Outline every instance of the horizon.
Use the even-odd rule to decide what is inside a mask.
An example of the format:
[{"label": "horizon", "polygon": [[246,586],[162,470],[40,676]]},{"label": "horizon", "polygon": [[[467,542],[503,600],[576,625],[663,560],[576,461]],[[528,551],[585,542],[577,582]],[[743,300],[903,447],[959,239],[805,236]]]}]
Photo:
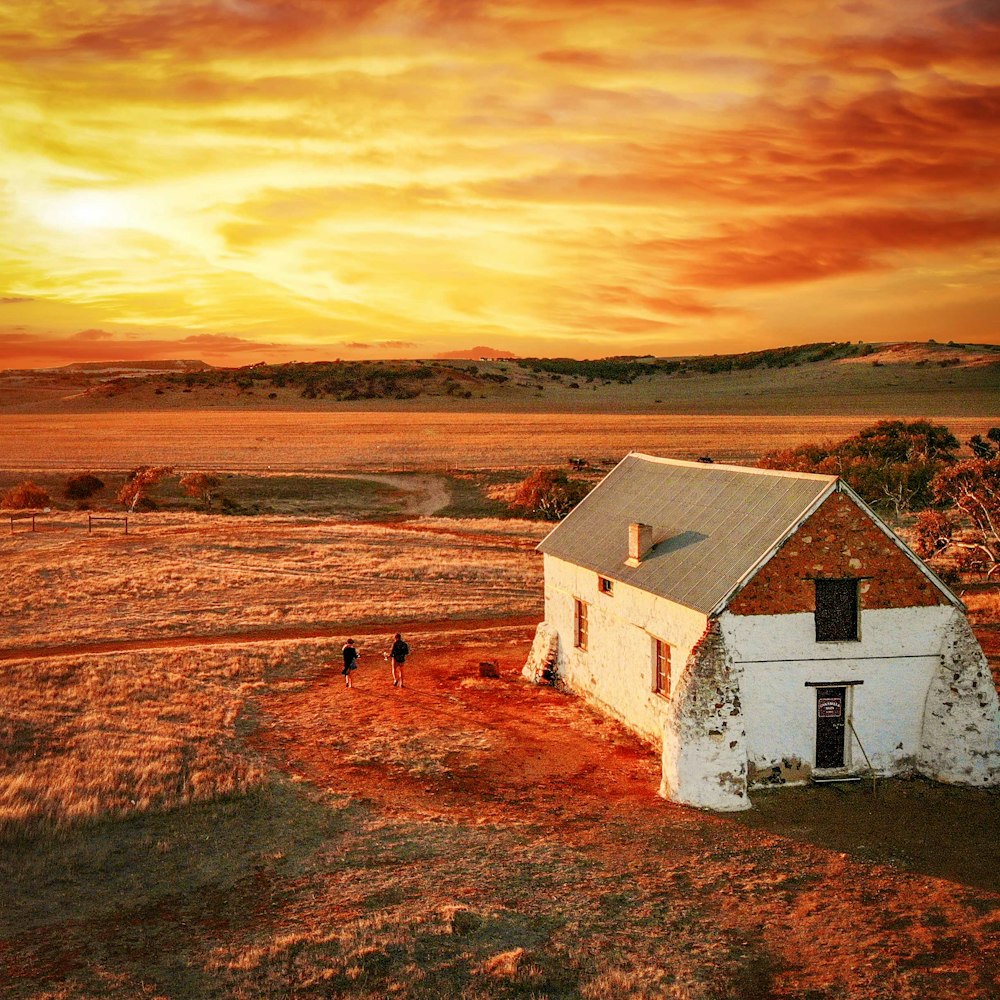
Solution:
[{"label": "horizon", "polygon": [[[27,366],[20,368],[0,368],[0,372],[19,371],[55,371],[85,367],[89,368],[138,367],[144,364],[155,365],[204,365],[209,368],[226,369],[244,369],[264,366],[269,367],[291,364],[331,364],[413,362],[486,362],[499,363],[542,360],[591,361],[630,360],[678,361],[708,357],[727,357],[731,354],[628,354],[581,357],[570,355],[517,355],[502,353],[494,355],[473,355],[475,348],[428,356],[404,356],[390,355],[359,358],[323,357],[306,360],[295,358],[277,362],[264,359],[237,364],[211,364],[200,358],[165,357],[161,358],[145,357],[128,358],[112,357],[70,362],[55,365]],[[929,339],[925,341],[856,341],[876,350],[904,346],[974,350],[978,348],[998,348],[1000,344],[992,342],[977,343],[949,341],[944,343]],[[820,346],[827,343],[854,343],[850,341],[784,344],[766,349],[762,352],[795,350]],[[760,351],[750,350],[731,353],[735,357]]]},{"label": "horizon", "polygon": [[996,250],[1000,227],[997,52],[1000,17],[982,0],[922,0],[912,5],[719,0],[700,5],[624,0],[611,11],[593,2],[370,0],[344,6],[300,0],[130,0],[116,6],[69,0],[54,9],[19,4],[0,11],[5,182],[0,196],[0,366],[44,369],[100,359],[153,360],[195,356],[225,368],[265,355],[279,363],[336,354],[348,360],[421,359],[482,343],[521,357],[690,356],[839,340],[1000,343]]}]

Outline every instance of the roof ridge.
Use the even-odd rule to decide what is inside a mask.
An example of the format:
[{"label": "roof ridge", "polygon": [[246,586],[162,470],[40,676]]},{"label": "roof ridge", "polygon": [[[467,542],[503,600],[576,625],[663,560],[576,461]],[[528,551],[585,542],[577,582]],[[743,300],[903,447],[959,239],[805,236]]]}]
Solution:
[{"label": "roof ridge", "polygon": [[833,482],[839,479],[838,475],[809,473],[784,470],[775,470],[749,466],[711,462],[712,463],[663,457],[640,452],[633,451],[627,456],[662,464],[704,469],[712,469],[737,472],[758,475],[762,475],[829,482]]}]

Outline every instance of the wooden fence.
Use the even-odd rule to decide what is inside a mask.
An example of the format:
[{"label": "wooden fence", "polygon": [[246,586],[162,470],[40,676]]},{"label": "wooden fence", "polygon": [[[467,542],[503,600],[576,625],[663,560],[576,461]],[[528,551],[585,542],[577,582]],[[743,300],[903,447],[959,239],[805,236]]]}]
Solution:
[{"label": "wooden fence", "polygon": [[45,516],[36,512],[21,512],[19,513],[11,513],[7,515],[10,523],[10,533],[15,533],[15,522],[21,520],[26,520],[30,519],[32,532],[36,531],[36,517]]}]

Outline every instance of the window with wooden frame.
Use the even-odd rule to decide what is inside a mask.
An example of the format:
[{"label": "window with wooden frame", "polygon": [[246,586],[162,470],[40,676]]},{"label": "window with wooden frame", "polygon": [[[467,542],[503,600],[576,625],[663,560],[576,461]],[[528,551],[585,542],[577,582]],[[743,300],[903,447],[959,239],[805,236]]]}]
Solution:
[{"label": "window with wooden frame", "polygon": [[858,641],[860,637],[859,627],[860,621],[860,580],[853,579],[815,579],[815,629],[817,642],[844,641]]},{"label": "window with wooden frame", "polygon": [[606,595],[613,596],[614,584],[612,580],[602,576],[598,576],[598,588],[601,593]]},{"label": "window with wooden frame", "polygon": [[653,656],[652,691],[665,697],[669,697],[671,689],[671,646],[663,640],[653,638]]},{"label": "window with wooden frame", "polygon": [[574,602],[575,607],[574,620],[574,646],[585,651],[588,647],[588,604],[576,598]]}]

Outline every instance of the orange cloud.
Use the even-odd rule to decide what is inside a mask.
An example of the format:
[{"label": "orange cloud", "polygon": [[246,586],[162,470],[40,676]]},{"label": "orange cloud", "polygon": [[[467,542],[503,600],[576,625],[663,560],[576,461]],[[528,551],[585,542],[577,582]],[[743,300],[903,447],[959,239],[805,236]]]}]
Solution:
[{"label": "orange cloud", "polygon": [[[350,351],[441,353],[484,340],[518,354],[685,352],[795,339],[795,309],[810,340],[817,314],[872,340],[907,334],[914,302],[933,336],[953,338],[949,313],[980,337],[996,336],[988,312],[995,271],[1000,135],[1000,20],[989,0],[915,0],[908,5],[732,0],[693,4],[679,0],[557,0],[541,5],[523,0],[121,0],[113,5],[66,0],[58,5],[12,4],[0,10],[5,177],[0,186],[0,273],[4,274],[3,318],[26,329],[22,349],[111,351],[129,335],[167,356],[200,348],[238,363],[257,349],[304,357]],[[119,331],[105,339],[77,331]]]}]

